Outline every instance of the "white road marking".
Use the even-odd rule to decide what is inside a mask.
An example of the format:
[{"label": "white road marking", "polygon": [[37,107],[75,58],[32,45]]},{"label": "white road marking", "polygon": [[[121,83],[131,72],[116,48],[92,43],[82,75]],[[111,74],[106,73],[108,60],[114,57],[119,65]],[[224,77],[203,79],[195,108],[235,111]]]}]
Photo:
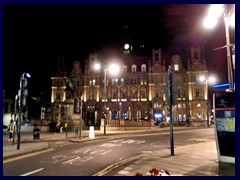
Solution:
[{"label": "white road marking", "polygon": [[109,142],[116,143],[121,143],[134,144],[132,143],[137,144],[145,143],[147,141],[143,140],[142,141],[140,140],[135,140],[127,139],[129,140],[123,139],[119,139],[117,140],[113,140]]},{"label": "white road marking", "polygon": [[72,159],[69,160],[62,163],[62,164],[66,164],[67,163],[72,164],[72,162],[80,158],[78,155],[76,158]]},{"label": "white road marking", "polygon": [[28,176],[41,171],[45,169],[43,168],[42,168],[35,170],[21,175],[19,176]]},{"label": "white road marking", "polygon": [[121,146],[121,144],[117,144],[109,143],[104,143],[106,144],[103,144],[99,147],[110,147]]}]

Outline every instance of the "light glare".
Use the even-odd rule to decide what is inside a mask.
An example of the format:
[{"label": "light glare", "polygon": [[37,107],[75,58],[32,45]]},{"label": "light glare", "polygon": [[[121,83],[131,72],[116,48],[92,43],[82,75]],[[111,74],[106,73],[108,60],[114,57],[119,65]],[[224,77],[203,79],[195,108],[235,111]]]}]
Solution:
[{"label": "light glare", "polygon": [[215,5],[211,5],[209,9],[209,15],[212,17],[217,18],[221,16],[223,12],[223,5],[221,4],[213,4]]},{"label": "light glare", "polygon": [[231,16],[229,21],[231,26],[235,27],[235,14],[235,13],[231,15],[233,16]]},{"label": "light glare", "polygon": [[98,70],[101,68],[100,65],[101,64],[95,64],[94,67],[97,71]]},{"label": "light glare", "polygon": [[217,23],[217,19],[214,17],[212,17],[208,16],[204,21],[203,25],[204,23],[204,27],[209,28],[213,28]]},{"label": "light glare", "polygon": [[119,66],[115,64],[111,64],[109,67],[109,72],[112,74],[118,74],[119,70]]}]

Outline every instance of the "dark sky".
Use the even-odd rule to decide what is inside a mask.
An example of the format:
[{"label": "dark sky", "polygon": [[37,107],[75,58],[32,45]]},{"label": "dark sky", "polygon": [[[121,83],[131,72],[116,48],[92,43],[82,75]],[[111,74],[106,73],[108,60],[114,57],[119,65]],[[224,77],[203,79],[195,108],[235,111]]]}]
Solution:
[{"label": "dark sky", "polygon": [[[4,58],[3,62],[4,68],[4,77],[3,86],[8,96],[13,97],[19,88],[19,83],[20,77],[23,72],[29,72],[32,76],[28,83],[31,95],[38,95],[42,92],[50,98],[51,82],[51,73],[56,70],[56,64],[58,57],[64,56],[70,68],[72,67],[72,62],[76,60],[84,61],[88,56],[90,52],[97,51],[109,51],[117,52],[121,47],[124,25],[128,25],[131,29],[133,42],[137,45],[143,43],[149,48],[161,48],[163,52],[169,53],[177,49],[181,49],[191,44],[203,43],[207,49],[206,55],[208,59],[210,73],[216,74],[223,79],[219,83],[227,82],[226,65],[226,50],[212,51],[213,48],[219,47],[225,45],[225,34],[223,21],[221,21],[215,30],[207,30],[202,27],[202,21],[209,5],[200,5],[196,4],[190,5],[176,5],[172,4],[168,5],[110,5],[85,5],[81,4],[67,5],[18,5],[4,5],[4,32]],[[235,42],[232,35],[231,43]]]}]

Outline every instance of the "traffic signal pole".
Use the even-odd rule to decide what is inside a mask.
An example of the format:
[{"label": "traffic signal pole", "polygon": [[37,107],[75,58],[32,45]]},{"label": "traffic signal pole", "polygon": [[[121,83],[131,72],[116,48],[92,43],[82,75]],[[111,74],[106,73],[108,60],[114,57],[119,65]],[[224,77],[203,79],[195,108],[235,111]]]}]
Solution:
[{"label": "traffic signal pole", "polygon": [[168,94],[170,102],[169,101],[170,115],[170,143],[171,151],[171,155],[174,155],[174,143],[173,128],[173,118],[172,113],[173,97],[172,81],[172,77],[171,66],[169,66],[168,71],[168,87],[169,89]]}]

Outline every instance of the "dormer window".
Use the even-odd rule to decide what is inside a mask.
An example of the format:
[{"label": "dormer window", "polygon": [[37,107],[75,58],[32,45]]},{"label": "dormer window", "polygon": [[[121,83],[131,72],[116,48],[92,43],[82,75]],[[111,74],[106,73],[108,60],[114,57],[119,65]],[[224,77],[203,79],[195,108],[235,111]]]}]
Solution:
[{"label": "dormer window", "polygon": [[136,72],[136,67],[137,69],[136,65],[132,65],[132,72]]},{"label": "dormer window", "polygon": [[146,72],[146,66],[147,65],[143,64],[141,66],[141,72]]},{"label": "dormer window", "polygon": [[178,64],[174,64],[174,71],[179,71],[179,65]]}]

